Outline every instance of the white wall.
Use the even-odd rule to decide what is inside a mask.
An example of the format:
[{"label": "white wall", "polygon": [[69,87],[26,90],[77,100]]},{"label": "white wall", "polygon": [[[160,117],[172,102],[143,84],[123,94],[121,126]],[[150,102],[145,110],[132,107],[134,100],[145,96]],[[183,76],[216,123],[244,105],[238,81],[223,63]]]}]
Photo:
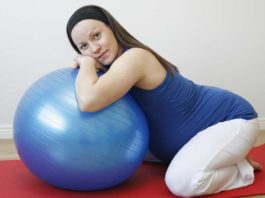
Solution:
[{"label": "white wall", "polygon": [[0,58],[1,62],[0,67],[0,134],[8,136],[12,126],[12,122],[16,106],[23,93],[37,78],[55,69],[69,66],[74,55],[66,37],[65,26],[69,16],[80,6],[88,4],[95,4],[103,6],[113,14],[123,26],[137,38],[154,49],[167,59],[179,66],[181,72],[189,78],[198,83],[217,86],[236,92],[250,101],[256,109],[263,126],[265,121],[265,77],[265,0],[177,0],[173,1],[167,0],[137,0],[131,1],[117,0],[101,1],[77,0],[73,1],[59,0],[12,0],[8,1],[0,0]]}]

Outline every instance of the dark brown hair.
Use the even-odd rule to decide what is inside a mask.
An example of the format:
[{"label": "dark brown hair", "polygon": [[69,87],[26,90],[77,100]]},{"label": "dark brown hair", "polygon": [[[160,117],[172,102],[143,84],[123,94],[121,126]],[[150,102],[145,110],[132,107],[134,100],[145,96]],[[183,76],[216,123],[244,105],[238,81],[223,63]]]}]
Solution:
[{"label": "dark brown hair", "polygon": [[[178,71],[177,67],[162,57],[149,47],[145,45],[132,36],[127,30],[123,28],[117,20],[106,10],[105,9],[95,5],[89,5],[81,8],[77,10],[74,14],[78,14],[78,10],[90,9],[93,8],[98,10],[102,13],[104,14],[108,21],[108,25],[112,31],[120,46],[124,48],[129,48],[136,47],[148,50],[150,52],[154,55],[166,70],[168,73],[173,74],[173,70]],[[69,22],[68,20],[67,28],[67,35],[70,42],[74,49],[80,54],[80,52],[76,45],[74,43],[71,37],[71,31],[72,29],[68,27],[69,26]]]}]

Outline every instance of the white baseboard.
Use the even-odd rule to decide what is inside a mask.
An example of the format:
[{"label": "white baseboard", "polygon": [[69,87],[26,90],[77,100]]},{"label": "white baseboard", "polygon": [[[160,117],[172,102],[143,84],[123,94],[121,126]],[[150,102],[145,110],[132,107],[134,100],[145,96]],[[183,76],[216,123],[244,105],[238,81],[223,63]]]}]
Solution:
[{"label": "white baseboard", "polygon": [[12,125],[8,124],[10,125],[0,125],[0,139],[12,139],[13,137],[13,130]]},{"label": "white baseboard", "polygon": [[[8,124],[4,125],[0,125],[0,139],[13,139],[13,128],[11,124]],[[264,130],[265,128],[265,116],[264,118],[260,118],[258,119],[259,121],[260,129]]]},{"label": "white baseboard", "polygon": [[261,118],[259,118],[259,121],[260,129],[264,130],[265,128],[265,117]]}]

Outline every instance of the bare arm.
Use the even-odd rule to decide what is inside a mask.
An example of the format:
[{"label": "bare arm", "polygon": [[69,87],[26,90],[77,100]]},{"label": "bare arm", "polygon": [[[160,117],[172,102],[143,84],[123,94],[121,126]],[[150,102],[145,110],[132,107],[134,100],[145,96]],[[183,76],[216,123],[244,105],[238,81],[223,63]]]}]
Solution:
[{"label": "bare arm", "polygon": [[90,93],[93,86],[98,79],[97,71],[96,67],[97,63],[95,59],[88,57],[79,57],[78,62],[76,65],[77,67],[79,64],[80,69],[76,79],[76,94],[78,101],[79,107],[81,111],[84,111],[85,106],[84,105],[89,101],[92,94]]},{"label": "bare arm", "polygon": [[81,61],[80,66],[80,70],[77,77],[76,82],[76,92],[80,110],[82,111],[93,112],[101,109],[109,105],[120,98],[124,95],[140,80],[144,77],[145,71],[146,60],[149,60],[146,57],[150,56],[149,52],[138,48],[134,48],[127,51],[114,61],[112,65],[108,71],[99,78],[96,71],[98,65],[94,59],[86,60]]}]

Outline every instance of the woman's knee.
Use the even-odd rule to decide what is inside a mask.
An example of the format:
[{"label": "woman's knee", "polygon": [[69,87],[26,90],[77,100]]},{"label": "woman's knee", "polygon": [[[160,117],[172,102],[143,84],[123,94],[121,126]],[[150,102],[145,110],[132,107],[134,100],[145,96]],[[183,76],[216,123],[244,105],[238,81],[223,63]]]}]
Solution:
[{"label": "woman's knee", "polygon": [[202,177],[202,174],[199,173],[195,174],[191,172],[193,171],[188,171],[187,169],[183,170],[178,169],[180,170],[168,170],[166,173],[165,178],[165,182],[169,190],[175,195],[183,197],[188,197],[197,196],[201,194],[200,186],[202,185],[202,181],[205,181],[205,178]]},{"label": "woman's knee", "polygon": [[233,181],[237,181],[238,175],[238,169],[236,165],[225,167],[216,170],[197,170],[197,172],[193,171],[187,172],[189,171],[180,171],[182,170],[176,171],[167,171],[165,179],[166,184],[169,190],[175,195],[185,197],[189,197],[207,195],[217,193],[221,191],[229,189],[229,187],[233,187]]},{"label": "woman's knee", "polygon": [[190,174],[186,174],[185,176],[181,174],[181,176],[175,175],[168,173],[166,174],[165,181],[168,188],[173,194],[178,196],[185,197],[191,197],[196,196],[207,195],[212,193],[216,190],[214,185],[213,185],[212,181],[215,176],[215,175],[214,171],[210,171],[208,172],[199,172],[192,175]]}]

